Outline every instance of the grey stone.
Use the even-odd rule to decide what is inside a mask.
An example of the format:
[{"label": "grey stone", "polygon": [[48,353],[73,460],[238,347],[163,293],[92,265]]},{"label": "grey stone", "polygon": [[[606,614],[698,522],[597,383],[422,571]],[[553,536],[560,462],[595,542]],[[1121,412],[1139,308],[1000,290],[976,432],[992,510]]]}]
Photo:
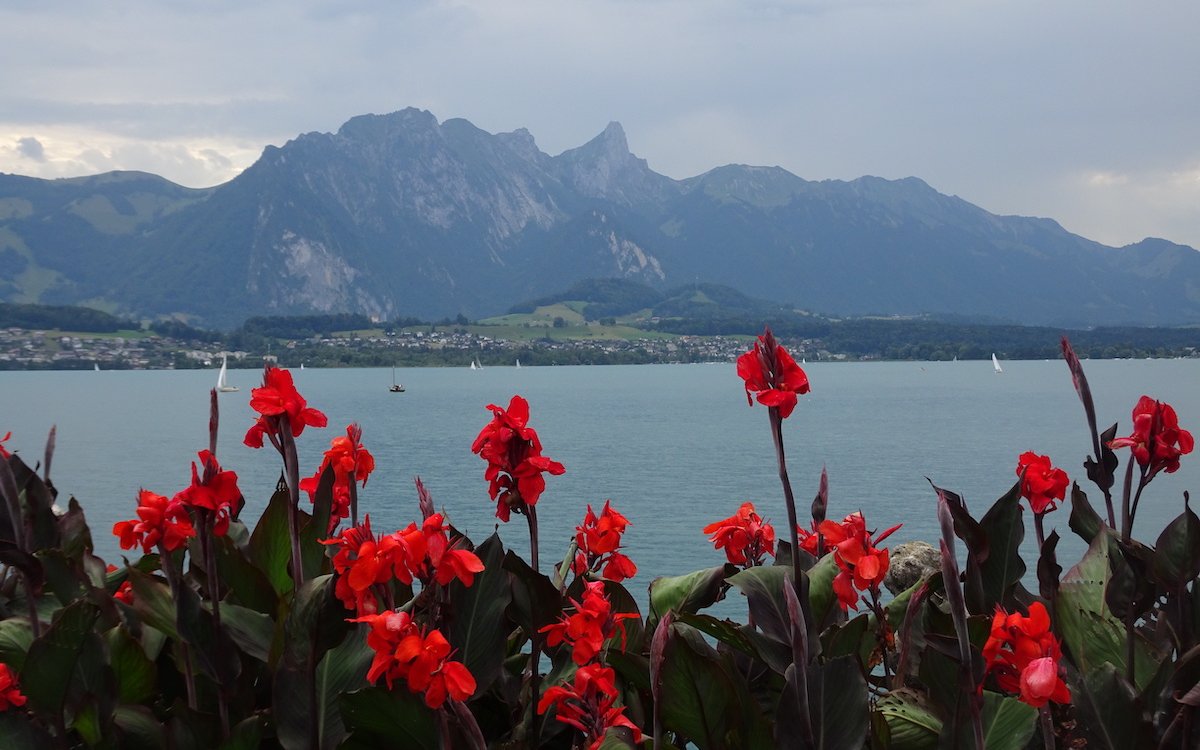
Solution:
[{"label": "grey stone", "polygon": [[891,550],[889,556],[889,569],[884,581],[886,588],[894,595],[898,595],[926,577],[939,570],[941,565],[940,552],[928,543],[921,541],[902,543]]}]

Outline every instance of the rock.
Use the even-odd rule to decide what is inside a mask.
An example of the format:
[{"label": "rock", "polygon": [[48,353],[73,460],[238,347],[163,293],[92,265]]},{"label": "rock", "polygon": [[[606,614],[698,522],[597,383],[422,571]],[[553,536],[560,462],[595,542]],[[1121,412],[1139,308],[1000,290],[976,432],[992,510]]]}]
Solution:
[{"label": "rock", "polygon": [[939,570],[941,565],[940,552],[928,543],[921,541],[902,543],[891,550],[890,555],[889,569],[884,581],[886,588],[894,595],[898,595],[926,577]]}]

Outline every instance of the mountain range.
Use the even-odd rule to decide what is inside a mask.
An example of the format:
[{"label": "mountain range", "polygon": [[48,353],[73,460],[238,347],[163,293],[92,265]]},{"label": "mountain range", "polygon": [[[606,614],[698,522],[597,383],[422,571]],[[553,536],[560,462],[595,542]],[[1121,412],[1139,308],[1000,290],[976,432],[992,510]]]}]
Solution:
[{"label": "mountain range", "polygon": [[727,165],[681,181],[658,174],[630,151],[621,125],[612,122],[589,143],[554,156],[542,152],[528,130],[491,134],[460,118],[440,122],[429,112],[409,108],[392,114],[355,116],[334,133],[307,133],[265,152],[236,179],[209,189],[188,189],[151,174],[126,171],[53,181],[0,173],[0,301],[89,305],[130,316],[177,317],[204,325],[232,327],[250,315],[353,311],[385,320],[399,316],[491,315],[588,278],[623,278],[661,288],[704,282],[727,284],[755,297],[829,315],[944,315],[1071,327],[1118,324],[1171,325],[1200,323],[1200,252],[1157,238],[1115,249],[1070,233],[1052,219],[994,215],[957,197],[942,195],[918,178],[807,181],[779,167]]}]

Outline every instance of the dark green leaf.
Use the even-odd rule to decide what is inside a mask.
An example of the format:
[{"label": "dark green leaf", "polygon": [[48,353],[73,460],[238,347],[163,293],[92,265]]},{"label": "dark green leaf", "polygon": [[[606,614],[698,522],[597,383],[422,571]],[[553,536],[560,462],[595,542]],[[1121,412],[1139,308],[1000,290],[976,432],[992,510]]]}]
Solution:
[{"label": "dark green leaf", "polygon": [[1185,503],[1185,510],[1166,527],[1160,535],[1155,546],[1154,569],[1155,577],[1170,589],[1175,590],[1200,575],[1200,519]]},{"label": "dark green leaf", "polygon": [[24,669],[20,676],[22,688],[32,708],[48,718],[60,715],[67,692],[71,684],[86,641],[99,614],[95,606],[83,599],[63,609],[48,630],[30,646]]},{"label": "dark green leaf", "polygon": [[162,722],[145,706],[118,706],[114,712],[113,718],[118,740],[117,745],[122,750],[160,750],[166,745]]},{"label": "dark green leaf", "polygon": [[889,692],[878,701],[876,711],[882,716],[888,727],[888,741],[887,746],[889,750],[936,750],[938,743],[938,739],[943,723],[935,707],[931,704],[927,695],[921,692],[906,688]]},{"label": "dark green leaf", "polygon": [[240,722],[232,728],[228,739],[220,745],[220,750],[258,750],[262,745],[268,730],[269,721],[266,715],[256,714]]},{"label": "dark green leaf", "polygon": [[780,697],[775,732],[777,747],[787,746],[810,750],[834,750],[863,747],[868,727],[868,702],[867,687],[855,658],[839,658],[820,664],[809,664],[807,671],[808,710],[812,721],[812,742],[808,741],[801,718],[800,699],[797,682],[799,674],[794,664],[789,666],[786,673],[786,685]]},{"label": "dark green leaf", "polygon": [[227,603],[221,604],[221,619],[222,627],[231,640],[246,654],[265,663],[269,660],[274,631],[274,623],[269,616],[251,609]]},{"label": "dark green leaf", "polygon": [[692,628],[676,623],[671,625],[672,635],[666,642],[662,671],[662,697],[661,716],[664,727],[685,737],[701,749],[724,748],[770,747],[770,739],[761,716],[742,679],[734,677],[727,659],[720,657]]},{"label": "dark green leaf", "polygon": [[510,576],[500,565],[504,555],[503,546],[498,536],[494,534],[474,550],[486,568],[476,576],[471,586],[466,587],[456,580],[451,582],[449,588],[452,618],[447,638],[457,652],[457,659],[465,664],[476,680],[478,691],[484,693],[499,674],[505,652],[507,629],[503,627],[504,613],[511,599]]},{"label": "dark green leaf", "polygon": [[791,570],[780,566],[759,566],[749,568],[728,578],[728,583],[742,591],[746,597],[750,614],[756,626],[767,636],[780,642],[790,644],[792,640],[791,623],[784,597],[783,587],[792,585]]},{"label": "dark green leaf", "polygon": [[366,678],[374,653],[366,644],[364,632],[351,631],[340,645],[328,651],[320,661],[315,677],[316,714],[318,718],[317,735],[320,739],[320,750],[331,750],[339,746],[348,733],[344,725],[339,700],[343,694],[367,687]]},{"label": "dark green leaf", "polygon": [[110,661],[115,677],[118,698],[122,703],[135,704],[144,702],[154,696],[156,691],[157,671],[155,664],[147,657],[140,644],[134,639],[125,626],[119,626],[109,631],[106,635]]},{"label": "dark green leaf", "polygon": [[8,665],[20,673],[22,669],[29,649],[33,641],[32,629],[27,619],[13,617],[0,621],[0,662]]},{"label": "dark green leaf", "polygon": [[129,577],[134,593],[134,601],[133,608],[143,622],[170,637],[176,639],[180,638],[176,621],[176,609],[167,583],[156,577],[143,573],[135,568],[129,571]]},{"label": "dark green leaf", "polygon": [[277,594],[281,595],[291,592],[295,585],[289,570],[291,561],[291,544],[288,526],[288,509],[290,501],[287,491],[277,491],[272,497],[254,529],[248,547],[249,557],[256,567],[263,572],[274,588]]},{"label": "dark green leaf", "polygon": [[985,690],[982,716],[985,746],[986,750],[1023,750],[1034,735],[1037,722],[1038,710],[1022,702],[1016,698],[1004,696]]},{"label": "dark green leaf", "polygon": [[722,566],[694,572],[680,576],[660,577],[653,580],[650,585],[650,612],[647,619],[647,630],[652,632],[659,619],[668,611],[695,613],[717,601],[723,594],[726,587],[725,580],[738,570],[735,566],[727,564]]},{"label": "dark green leaf", "polygon": [[229,595],[226,600],[272,616],[278,608],[278,596],[270,579],[246,556],[246,552],[237,545],[231,535],[213,539],[214,551],[219,575],[223,586],[229,588]]},{"label": "dark green leaf", "polygon": [[1071,490],[1071,513],[1069,519],[1069,527],[1088,544],[1092,543],[1095,538],[1100,532],[1104,525],[1103,521],[1090,504],[1086,495],[1079,487],[1077,483],[1073,483]]},{"label": "dark green leaf", "polygon": [[1089,748],[1100,750],[1141,750],[1152,747],[1153,730],[1143,719],[1143,707],[1129,684],[1116,670],[1112,664],[1102,664],[1084,676],[1078,673],[1070,674],[1070,685],[1080,733],[1087,738]]},{"label": "dark green leaf", "polygon": [[333,576],[325,575],[308,581],[298,590],[285,623],[285,642],[282,658],[274,676],[272,700],[278,738],[283,748],[310,748],[319,743],[318,731],[323,720],[316,691],[316,668],[326,651],[342,641],[350,627],[345,621],[346,613],[341,604],[333,595]]},{"label": "dark green leaf", "polygon": [[433,713],[425,706],[420,697],[402,688],[389,692],[380,688],[365,688],[342,695],[340,702],[344,722],[351,735],[341,746],[343,750],[376,750],[394,747],[409,750],[437,750],[439,744]]},{"label": "dark green leaf", "polygon": [[34,724],[31,717],[26,713],[14,710],[0,712],[0,746],[7,750],[43,750],[55,746],[53,738],[43,729],[39,726]]},{"label": "dark green leaf", "polygon": [[61,550],[53,549],[44,549],[35,554],[40,563],[45,576],[45,580],[50,590],[64,607],[79,598],[83,595],[86,580],[81,566],[68,559]]},{"label": "dark green leaf", "polygon": [[[241,672],[241,664],[238,652],[227,634],[217,627],[213,614],[201,601],[197,593],[189,587],[182,586],[179,592],[176,623],[180,638],[192,646],[190,652],[203,672],[220,685],[231,686]],[[135,604],[137,594],[135,589]]]},{"label": "dark green leaf", "polygon": [[[1104,599],[1110,576],[1110,559],[1115,544],[1107,530],[1096,536],[1083,558],[1063,578],[1055,604],[1054,620],[1065,648],[1081,671],[1090,674],[1106,662],[1123,671],[1126,659],[1125,629],[1123,623],[1112,615]],[[1135,637],[1135,673],[1137,685],[1144,686],[1153,678],[1159,658],[1140,634]]]},{"label": "dark green leaf", "polygon": [[527,634],[535,631],[558,620],[563,608],[563,598],[558,589],[547,576],[536,572],[525,561],[510,550],[505,555],[502,566],[512,576],[511,587],[511,615]]},{"label": "dark green leaf", "polygon": [[[1018,482],[987,511],[979,525],[988,540],[988,555],[978,562],[981,576],[983,600],[979,602],[967,602],[973,614],[991,614],[998,604],[1011,611],[1015,605],[1012,595],[1013,588],[1022,578],[1026,570],[1026,566],[1020,555],[1020,546],[1024,536],[1023,512],[1020,503],[1020,483]],[[969,554],[974,552],[968,546]]]},{"label": "dark green leaf", "polygon": [[1063,568],[1057,563],[1056,550],[1060,538],[1056,531],[1052,532],[1046,537],[1039,556],[1037,571],[1039,583],[1039,592],[1044,599],[1052,602],[1056,599]]}]

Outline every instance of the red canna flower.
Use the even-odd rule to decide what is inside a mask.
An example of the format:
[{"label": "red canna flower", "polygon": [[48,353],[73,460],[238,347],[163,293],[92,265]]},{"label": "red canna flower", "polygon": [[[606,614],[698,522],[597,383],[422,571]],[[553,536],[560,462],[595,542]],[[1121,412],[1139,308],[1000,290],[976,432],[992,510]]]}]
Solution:
[{"label": "red canna flower", "polygon": [[426,705],[434,710],[443,706],[447,697],[461,701],[472,695],[476,688],[475,679],[462,663],[449,660],[451,646],[440,631],[434,629],[428,633],[418,647],[413,640],[404,641],[396,650],[396,658],[401,660],[412,653],[413,660],[407,676],[410,691],[423,692]]},{"label": "red canna flower", "polygon": [[402,679],[406,681],[410,692],[423,693],[426,705],[434,709],[442,708],[447,698],[463,701],[475,692],[477,682],[463,663],[449,660],[452,654],[450,645],[441,632],[435,629],[424,635],[406,612],[389,611],[357,618],[352,622],[366,622],[371,626],[366,642],[376,653],[366,678],[373,684],[384,678],[390,690],[394,683]]},{"label": "red canna flower", "polygon": [[809,382],[806,374],[783,347],[779,346],[768,326],[758,338],[753,349],[741,355],[737,361],[737,373],[745,382],[747,401],[752,405],[751,394],[755,395],[760,404],[778,409],[781,418],[788,418],[797,404],[798,395],[810,392]]},{"label": "red canna flower", "polygon": [[1059,675],[1058,665],[1061,659],[1061,646],[1051,631],[1049,615],[1041,602],[1035,602],[1029,606],[1029,616],[1018,613],[1009,614],[998,606],[994,615],[990,635],[983,649],[986,671],[993,675],[1002,690],[1018,694],[1023,702],[1039,708],[1051,701],[1061,704],[1069,703],[1071,698],[1068,687]]},{"label": "red canna flower", "polygon": [[589,503],[583,523],[576,527],[576,555],[572,565],[573,571],[577,576],[590,571],[601,570],[602,577],[619,582],[636,575],[637,567],[627,556],[619,552],[621,537],[629,523],[623,515],[611,508],[610,500],[606,500],[601,515],[597,517]]},{"label": "red canna flower", "polygon": [[9,430],[0,440],[0,460],[9,458],[12,454],[4,447],[3,443],[7,441],[11,438],[12,433]]},{"label": "red canna flower", "polygon": [[301,480],[299,488],[309,494],[310,502],[314,500],[315,493],[325,468],[332,466],[334,471],[333,500],[331,509],[330,530],[336,527],[337,521],[350,515],[350,490],[349,485],[351,478],[365,486],[368,476],[374,471],[375,462],[371,453],[361,445],[361,428],[356,424],[351,424],[346,428],[347,435],[333,438],[330,449],[326,450],[321,464],[313,476]]},{"label": "red canna flower", "polygon": [[865,521],[861,514],[856,512],[845,517],[840,523],[828,520],[813,524],[813,531],[797,527],[798,536],[800,547],[814,556],[831,550],[844,541],[848,539],[861,537],[866,532]]},{"label": "red canna flower", "polygon": [[20,707],[26,704],[26,698],[20,691],[16,676],[7,664],[0,663],[0,711],[6,711],[14,707]]},{"label": "red canna flower", "polygon": [[1109,447],[1114,449],[1130,447],[1135,459],[1147,475],[1146,482],[1162,470],[1172,473],[1179,469],[1181,455],[1192,452],[1194,445],[1193,434],[1180,428],[1175,410],[1169,405],[1142,395],[1132,413],[1133,421],[1133,432],[1130,436],[1116,439],[1109,443]]},{"label": "red canna flower", "polygon": [[635,743],[641,743],[642,737],[641,730],[625,716],[623,707],[615,705],[617,694],[615,683],[615,672],[609,667],[597,663],[578,667],[571,684],[551,687],[544,692],[537,706],[538,713],[543,714],[553,706],[558,721],[573,727],[584,734],[587,750],[597,750],[603,743],[608,730],[617,727],[625,727],[631,731]]},{"label": "red canna flower", "polygon": [[1039,515],[1055,510],[1057,506],[1055,500],[1063,500],[1069,483],[1069,478],[1063,470],[1053,467],[1048,456],[1042,456],[1029,451],[1020,455],[1015,474],[1023,478],[1021,482],[1021,495],[1029,501],[1032,511]]},{"label": "red canna flower", "polygon": [[839,571],[833,582],[833,588],[843,612],[848,608],[857,609],[858,591],[869,591],[876,597],[889,568],[889,553],[887,549],[878,549],[878,544],[900,528],[902,524],[898,524],[884,531],[873,539],[861,515],[856,513],[846,517],[840,529],[846,534],[841,540],[830,542]]},{"label": "red canna flower", "polygon": [[406,563],[404,543],[394,534],[377,537],[371,531],[369,516],[359,525],[348,528],[338,537],[326,540],[323,544],[340,546],[332,561],[337,576],[335,580],[335,594],[346,608],[364,616],[374,614],[382,608],[377,587],[396,579],[407,585],[412,583],[412,576]]},{"label": "red canna flower", "polygon": [[192,461],[192,482],[188,487],[176,494],[172,501],[181,503],[189,508],[205,510],[214,513],[214,535],[224,536],[227,532],[231,519],[240,508],[242,501],[242,494],[237,484],[237,476],[235,472],[222,470],[214,455],[207,449],[199,452],[198,456],[204,468],[203,476],[198,471],[196,463]]},{"label": "red canna flower", "polygon": [[280,416],[287,415],[292,437],[299,437],[305,426],[325,427],[328,419],[322,412],[307,406],[307,402],[296,390],[289,370],[268,366],[264,373],[263,387],[251,389],[250,407],[261,415],[245,436],[244,443],[251,448],[261,448],[266,435],[278,436],[280,427]]},{"label": "red canna flower", "polygon": [[703,533],[712,535],[709,539],[716,549],[724,549],[730,563],[748,567],[762,565],[764,555],[775,555],[775,533],[773,527],[757,514],[752,503],[747,502],[742,504],[737,513],[729,518],[710,524],[703,528]]},{"label": "red canna flower", "polygon": [[622,620],[638,616],[631,613],[613,613],[608,599],[604,592],[604,584],[600,581],[584,582],[584,593],[581,601],[570,599],[575,610],[574,614],[564,615],[559,622],[541,628],[539,632],[547,633],[547,644],[552,647],[564,642],[572,645],[572,657],[576,664],[582,665],[592,661],[601,650],[605,642],[615,636],[619,628],[623,633]]},{"label": "red canna flower", "polygon": [[177,497],[169,501],[166,497],[141,488],[138,498],[137,519],[114,523],[113,534],[119,538],[121,549],[132,549],[140,545],[145,553],[149,553],[160,544],[168,554],[182,547],[188,538],[196,535],[185,506]]},{"label": "red canna flower", "polygon": [[563,465],[541,454],[542,446],[535,430],[528,427],[529,409],[528,401],[514,394],[507,409],[491,404],[486,407],[493,412],[493,420],[479,433],[472,446],[472,451],[489,463],[484,476],[489,482],[489,494],[497,503],[496,516],[504,522],[509,521],[512,510],[523,514],[526,508],[535,506],[545,488],[544,473],[561,476],[565,471]]}]

